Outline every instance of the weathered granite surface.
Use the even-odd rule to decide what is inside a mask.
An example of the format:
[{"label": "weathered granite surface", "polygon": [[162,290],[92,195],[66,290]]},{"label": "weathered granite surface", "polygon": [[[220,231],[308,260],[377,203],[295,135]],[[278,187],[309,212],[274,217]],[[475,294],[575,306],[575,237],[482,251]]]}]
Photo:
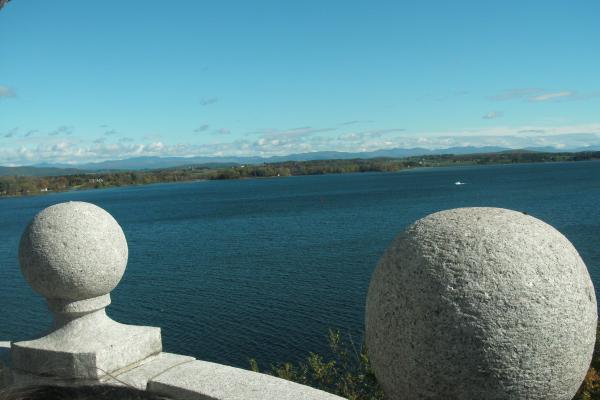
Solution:
[{"label": "weathered granite surface", "polygon": [[110,292],[119,282],[124,272],[128,255],[127,243],[122,229],[110,214],[93,204],[80,202],[69,202],[50,206],[38,214],[27,227],[21,238],[19,257],[23,274],[34,290],[44,296],[54,317],[54,323],[50,333],[38,339],[12,343],[12,368],[23,376],[35,374],[67,379],[100,379],[106,374],[136,365],[149,357],[160,353],[162,349],[160,328],[126,325],[114,321],[105,314],[105,307],[110,304]]},{"label": "weathered granite surface", "polygon": [[340,397],[306,386],[271,376],[228,366],[197,360],[174,367],[148,382],[148,391],[180,400],[344,400]]},{"label": "weathered granite surface", "polygon": [[21,271],[36,291],[46,297],[48,306],[54,317],[54,323],[50,332],[39,339],[19,342],[0,342],[0,388],[8,384],[16,386],[52,384],[57,385],[126,385],[168,394],[174,398],[233,400],[237,399],[252,400],[333,400],[342,398],[312,388],[269,376],[222,365],[198,361],[192,357],[162,352],[160,328],[124,325],[108,318],[104,308],[110,304],[110,292],[122,277],[127,261],[127,244],[120,226],[107,212],[89,203],[69,202],[49,207],[37,215],[24,232],[20,246]]},{"label": "weathered granite surface", "polygon": [[35,291],[48,299],[73,300],[89,299],[107,294],[115,288],[124,273],[128,257],[128,248],[124,234],[120,226],[110,214],[101,208],[89,203],[81,202],[68,202],[54,205],[42,210],[29,224],[22,236],[19,249],[19,255],[21,270],[27,281]]},{"label": "weathered granite surface", "polygon": [[150,357],[142,364],[132,369],[126,371],[113,373],[110,377],[106,377],[103,383],[111,385],[126,385],[134,387],[138,389],[145,390],[149,381],[159,376],[169,370],[178,366],[194,361],[193,357],[163,352],[156,356]]},{"label": "weathered granite surface", "polygon": [[[64,385],[69,386],[92,385],[130,386],[142,390],[146,389],[148,381],[176,366],[195,360],[193,357],[163,352],[155,356],[151,356],[140,362],[129,366],[123,369],[115,371],[98,379],[75,379],[63,378],[55,376],[42,376],[30,373],[12,369],[9,367],[10,363],[7,364],[4,369],[0,369],[0,373],[4,371],[4,386],[11,384],[14,387],[22,386],[53,385]],[[7,350],[10,350],[10,342],[0,342],[0,351],[4,343],[8,343]],[[3,385],[0,384],[0,390]]]},{"label": "weathered granite surface", "polygon": [[104,309],[76,319],[45,336],[36,340],[16,342],[12,344],[12,360],[14,368],[31,373],[43,375],[50,375],[67,378],[92,379],[98,379],[110,372],[116,371],[143,360],[152,355],[160,353],[162,349],[160,328],[126,325],[114,321],[106,315]]},{"label": "weathered granite surface", "polygon": [[372,277],[366,307],[366,341],[373,368],[389,399],[538,399],[571,400],[587,371],[594,347],[597,316],[595,293],[586,267],[576,250],[562,234],[542,221],[519,212],[494,208],[462,208],[435,213],[418,221],[395,239],[380,261]]}]

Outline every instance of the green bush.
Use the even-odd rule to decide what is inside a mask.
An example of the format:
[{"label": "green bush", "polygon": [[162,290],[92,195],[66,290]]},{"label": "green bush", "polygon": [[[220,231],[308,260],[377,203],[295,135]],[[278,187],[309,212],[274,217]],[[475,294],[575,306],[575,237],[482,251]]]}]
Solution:
[{"label": "green bush", "polygon": [[[328,340],[331,353],[329,358],[311,352],[306,359],[296,364],[288,362],[276,365],[272,365],[269,371],[261,371],[264,373],[320,389],[346,398],[350,400],[384,400],[384,395],[371,369],[365,346],[361,347],[360,351],[357,350],[350,336],[348,336],[348,341],[343,340],[339,330],[329,330]],[[579,390],[573,400],[600,400],[600,324],[597,330],[596,343],[591,364],[587,374]],[[250,359],[250,366],[253,371],[260,372],[256,359]]]},{"label": "green bush", "polygon": [[586,376],[577,394],[573,400],[600,400],[600,325],[598,325],[596,333],[596,341],[591,364]]},{"label": "green bush", "polygon": [[[346,398],[350,400],[384,400],[383,393],[377,382],[375,377],[371,370],[366,350],[363,345],[359,351],[349,335],[346,341],[338,330],[330,330],[328,337],[329,346],[331,355],[326,357],[311,352],[306,359],[296,364],[287,362],[277,365],[272,365],[269,371],[261,371],[271,375],[320,389]],[[250,359],[250,368],[256,372],[260,372],[256,359]]]}]

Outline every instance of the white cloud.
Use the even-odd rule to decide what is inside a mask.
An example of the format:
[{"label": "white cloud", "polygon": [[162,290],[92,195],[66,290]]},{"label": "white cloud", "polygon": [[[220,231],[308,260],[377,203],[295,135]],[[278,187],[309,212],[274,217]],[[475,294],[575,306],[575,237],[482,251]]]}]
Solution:
[{"label": "white cloud", "polygon": [[342,122],[337,125],[341,126],[345,126],[359,124],[372,123],[375,121],[369,120],[352,120],[348,121]]},{"label": "white cloud", "polygon": [[0,137],[5,138],[11,138],[15,136],[16,136],[19,131],[19,127],[14,127],[16,128],[13,128],[7,132],[0,134]]},{"label": "white cloud", "polygon": [[530,97],[539,95],[545,91],[543,89],[535,88],[520,88],[508,90],[496,95],[492,96],[491,99],[501,101],[505,100],[526,99]]},{"label": "white cloud", "polygon": [[547,101],[552,100],[558,99],[560,98],[571,97],[575,95],[575,92],[569,91],[563,91],[559,92],[555,92],[545,93],[528,98],[530,101],[539,102]]},{"label": "white cloud", "polygon": [[360,141],[364,139],[364,136],[359,134],[360,133],[351,133],[347,134],[338,136],[338,139],[344,141],[355,142]]},{"label": "white cloud", "polygon": [[337,135],[314,135],[314,128],[305,127],[282,131],[270,132],[257,138],[249,138],[205,144],[170,144],[157,140],[149,139],[144,143],[121,140],[115,143],[107,143],[105,135],[90,143],[58,137],[46,137],[42,143],[32,143],[11,147],[7,145],[0,146],[0,165],[26,165],[42,162],[79,163],[144,156],[265,156],[284,155],[302,152],[323,151],[335,150],[348,152],[369,151],[381,149],[420,147],[430,149],[442,149],[457,146],[496,146],[515,148],[551,146],[558,148],[583,148],[587,146],[600,145],[600,123],[563,126],[547,126],[527,125],[515,127],[505,127],[501,126],[450,131],[405,134],[399,129],[384,129],[368,131],[350,132]]},{"label": "white cloud", "polygon": [[521,100],[531,102],[544,102],[564,100],[585,100],[600,96],[600,92],[592,92],[581,94],[573,90],[549,91],[539,88],[521,88],[517,89],[512,89],[490,97],[490,99],[499,101],[514,100]]},{"label": "white cloud", "polygon": [[308,137],[317,133],[327,132],[335,130],[335,128],[314,128],[310,126],[299,127],[286,129],[274,129],[276,128],[262,129],[253,133],[258,134],[263,138],[284,138],[284,139]]},{"label": "white cloud", "polygon": [[152,141],[156,141],[160,139],[161,139],[161,135],[152,133],[142,136],[144,140]]},{"label": "white cloud", "polygon": [[502,114],[501,112],[493,111],[491,112],[489,112],[482,116],[483,119],[495,119],[502,116]]},{"label": "white cloud", "polygon": [[338,140],[354,142],[363,141],[369,140],[375,138],[380,138],[391,133],[403,132],[406,130],[401,128],[394,128],[390,129],[380,129],[367,131],[353,132],[345,134],[338,136]]},{"label": "white cloud", "polygon": [[49,136],[58,136],[71,135],[74,131],[74,126],[63,125],[48,133]]},{"label": "white cloud", "polygon": [[9,87],[0,85],[0,98],[9,98],[16,97],[16,93],[10,88]]},{"label": "white cloud", "polygon": [[200,133],[205,131],[209,129],[209,125],[208,124],[204,124],[193,130],[194,133]]},{"label": "white cloud", "polygon": [[219,98],[217,97],[213,97],[209,98],[204,98],[200,100],[200,104],[203,106],[205,106],[217,103],[219,100]]},{"label": "white cloud", "polygon": [[542,129],[523,129],[521,130],[520,130],[516,133],[523,134],[544,134],[546,130]]},{"label": "white cloud", "polygon": [[406,130],[402,128],[393,128],[389,129],[381,129],[362,132],[360,133],[367,136],[375,138],[377,137],[381,137],[381,136],[396,132],[403,132]]}]

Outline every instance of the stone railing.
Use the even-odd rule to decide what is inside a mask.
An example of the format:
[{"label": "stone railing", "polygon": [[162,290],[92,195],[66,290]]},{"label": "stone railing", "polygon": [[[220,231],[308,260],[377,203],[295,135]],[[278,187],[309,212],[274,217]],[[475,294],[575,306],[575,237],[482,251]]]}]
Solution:
[{"label": "stone railing", "polygon": [[[366,312],[366,342],[374,371],[388,399],[571,399],[585,376],[594,347],[597,316],[596,297],[587,269],[571,243],[554,228],[524,213],[494,208],[467,208],[438,212],[418,221],[396,238],[376,267],[368,293]],[[27,227],[21,239],[19,254],[22,273],[35,291],[45,297],[54,322],[48,334],[32,341],[0,342],[0,385],[34,385],[47,383],[128,385],[173,398],[231,400],[342,399],[335,395],[266,375],[162,351],[161,328],[127,325],[111,320],[104,310],[110,303],[110,294],[123,276],[129,251],[121,227],[106,211],[89,203],[71,202],[51,206],[37,215]]]}]

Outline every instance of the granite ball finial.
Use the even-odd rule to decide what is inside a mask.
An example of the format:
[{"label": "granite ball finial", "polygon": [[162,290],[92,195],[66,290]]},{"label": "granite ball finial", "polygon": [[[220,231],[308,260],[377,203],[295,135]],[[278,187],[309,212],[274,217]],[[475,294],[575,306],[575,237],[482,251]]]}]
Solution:
[{"label": "granite ball finial", "polygon": [[120,226],[110,214],[93,204],[82,202],[69,202],[50,206],[35,216],[22,235],[19,251],[21,269],[26,279],[35,291],[44,296],[53,315],[53,327],[38,339],[11,343],[11,358],[13,367],[27,376],[65,379],[70,382],[74,379],[89,379],[95,382],[116,371],[129,368],[162,351],[160,328],[122,324],[108,317],[105,308],[111,303],[110,294],[122,277],[127,263],[128,249],[124,234]]},{"label": "granite ball finial", "polygon": [[592,357],[596,335],[597,309],[595,293],[587,268],[576,250],[567,239],[550,225],[523,213],[497,208],[465,208],[438,212],[419,220],[396,238],[379,262],[371,281],[366,304],[366,343],[374,372],[389,399],[538,399],[571,400],[584,378]]},{"label": "granite ball finial", "polygon": [[128,260],[128,248],[124,234],[120,226],[110,214],[101,208],[87,202],[65,202],[48,207],[35,216],[22,235],[19,250],[19,258],[22,272],[26,279],[34,290],[48,299],[75,301],[94,298],[110,293],[122,278]]}]

